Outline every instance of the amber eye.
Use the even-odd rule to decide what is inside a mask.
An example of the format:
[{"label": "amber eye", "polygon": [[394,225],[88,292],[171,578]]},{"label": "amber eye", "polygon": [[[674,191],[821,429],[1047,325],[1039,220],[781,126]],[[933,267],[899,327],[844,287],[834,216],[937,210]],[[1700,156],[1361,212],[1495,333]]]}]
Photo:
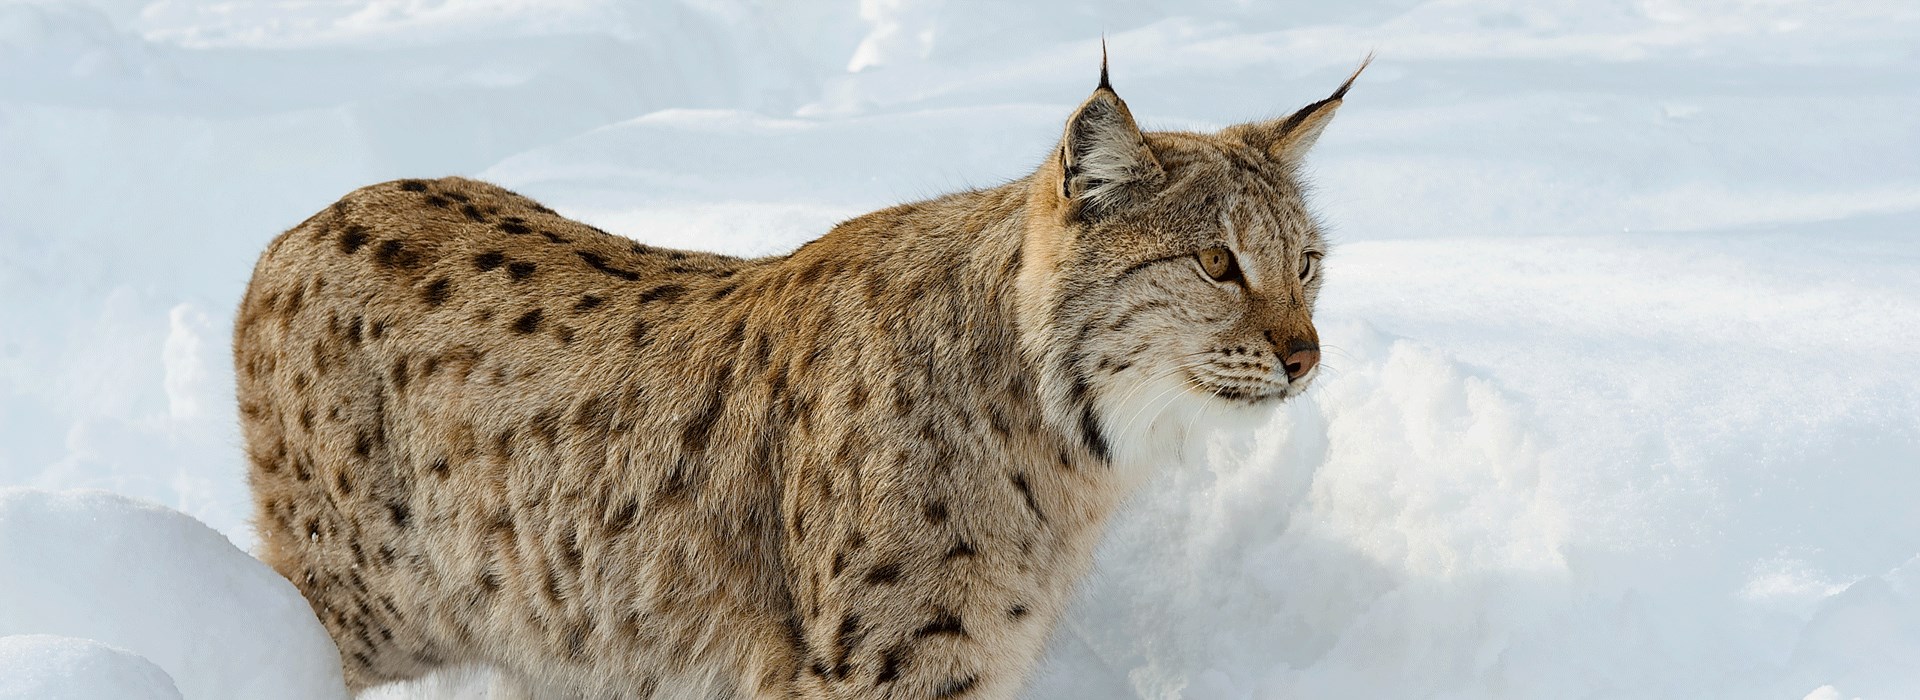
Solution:
[{"label": "amber eye", "polygon": [[1225,282],[1237,280],[1240,276],[1240,271],[1233,255],[1229,250],[1223,247],[1215,247],[1199,251],[1195,255],[1203,270],[1208,276],[1217,281]]}]

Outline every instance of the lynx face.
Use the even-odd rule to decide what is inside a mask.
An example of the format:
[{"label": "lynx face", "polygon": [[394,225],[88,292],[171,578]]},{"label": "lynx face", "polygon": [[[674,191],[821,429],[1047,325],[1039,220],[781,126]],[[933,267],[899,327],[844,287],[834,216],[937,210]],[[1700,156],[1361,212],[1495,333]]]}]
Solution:
[{"label": "lynx face", "polygon": [[1114,311],[1108,323],[1092,325],[1089,344],[1119,349],[1113,362],[1134,365],[1128,372],[1150,384],[1163,375],[1184,384],[1188,390],[1233,403],[1260,404],[1299,395],[1313,378],[1318,358],[1318,337],[1310,317],[1319,285],[1319,265],[1325,249],[1317,227],[1304,208],[1286,164],[1269,160],[1246,146],[1178,135],[1153,135],[1148,139],[1169,175],[1165,188],[1143,202],[1087,227],[1080,236],[1088,243],[1086,255],[1111,260],[1103,266],[1088,260],[1088,267],[1114,276],[1104,305]]},{"label": "lynx face", "polygon": [[1023,314],[1032,326],[1047,329],[1038,345],[1054,349],[1047,367],[1064,391],[1060,404],[1101,407],[1078,416],[1055,416],[1085,433],[1110,436],[1139,463],[1165,456],[1133,449],[1184,443],[1186,432],[1206,414],[1220,417],[1271,406],[1303,392],[1317,373],[1320,341],[1312,320],[1326,245],[1306,206],[1296,174],[1303,157],[1338,106],[1352,78],[1333,95],[1280,120],[1234,126],[1217,133],[1140,132],[1124,104],[1105,81],[1071,118],[1054,159],[1042,170],[1055,178],[1037,178],[1023,254],[1030,260],[1021,277]]}]

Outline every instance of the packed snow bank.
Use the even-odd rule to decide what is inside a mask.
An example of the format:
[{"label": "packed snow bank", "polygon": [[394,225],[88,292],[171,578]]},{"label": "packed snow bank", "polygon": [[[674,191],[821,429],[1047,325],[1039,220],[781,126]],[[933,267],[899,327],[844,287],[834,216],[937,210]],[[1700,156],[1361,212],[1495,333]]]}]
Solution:
[{"label": "packed snow bank", "polygon": [[[345,694],[337,652],[304,599],[289,582],[203,524],[183,514],[105,492],[81,491],[58,493],[10,487],[0,493],[0,635],[46,634],[94,640],[145,658],[169,674],[183,696],[198,700],[275,698],[336,700]],[[75,659],[75,674],[99,668],[101,682],[117,681],[130,665],[95,648],[68,645],[39,658]]]},{"label": "packed snow bank", "polygon": [[0,700],[181,700],[182,696],[166,672],[143,657],[95,641],[48,635],[17,635],[0,637]]}]

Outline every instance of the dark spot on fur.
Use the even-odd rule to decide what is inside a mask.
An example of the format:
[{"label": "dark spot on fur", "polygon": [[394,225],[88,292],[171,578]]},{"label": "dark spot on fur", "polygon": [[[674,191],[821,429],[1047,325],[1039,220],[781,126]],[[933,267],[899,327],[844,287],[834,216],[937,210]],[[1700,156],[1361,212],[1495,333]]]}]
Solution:
[{"label": "dark spot on fur", "polygon": [[452,202],[448,199],[438,195],[428,195],[424,201],[431,206],[442,208],[449,206]]},{"label": "dark spot on fur", "polygon": [[702,409],[683,427],[681,439],[683,449],[690,453],[701,453],[705,451],[711,438],[712,429],[724,410],[727,388],[731,381],[732,367],[723,367],[706,388],[695,400],[701,402]]},{"label": "dark spot on fur", "polygon": [[582,312],[594,309],[602,305],[605,301],[600,297],[591,294],[587,295],[583,295],[574,307],[574,311],[578,312]]},{"label": "dark spot on fur", "polygon": [[448,459],[444,457],[440,457],[429,466],[429,471],[439,477],[444,478],[450,474],[450,465]]},{"label": "dark spot on fur", "polygon": [[419,180],[410,179],[402,181],[399,185],[399,188],[404,191],[417,192],[422,192],[427,190],[427,186],[425,182]]},{"label": "dark spot on fur", "polygon": [[395,359],[390,371],[390,381],[394,387],[396,392],[404,392],[410,380],[408,362],[407,358],[403,356]]},{"label": "dark spot on fur", "polygon": [[495,440],[495,455],[503,462],[510,462],[513,457],[513,449],[512,444],[515,433],[514,429],[509,428],[497,434]]},{"label": "dark spot on fur", "polygon": [[739,283],[731,283],[719,289],[710,296],[710,300],[719,300],[729,295],[739,287]]},{"label": "dark spot on fur", "polygon": [[977,677],[969,676],[963,679],[948,680],[936,688],[932,697],[937,699],[955,697],[968,692],[976,685]]},{"label": "dark spot on fur", "polygon": [[498,229],[506,233],[514,235],[523,235],[531,232],[533,230],[518,219],[511,217],[496,225]]},{"label": "dark spot on fur", "polygon": [[699,487],[703,480],[703,465],[695,459],[683,454],[672,465],[663,476],[658,493],[661,498],[671,501],[681,501],[687,498]]},{"label": "dark spot on fur", "polygon": [[939,501],[932,501],[925,504],[923,508],[923,512],[926,519],[931,523],[938,524],[946,522],[949,517],[949,512],[946,503]]},{"label": "dark spot on fur", "polygon": [[682,285],[668,284],[648,290],[640,295],[639,300],[642,304],[658,300],[675,300],[684,294],[685,289]]},{"label": "dark spot on fur", "polygon": [[536,271],[536,264],[532,262],[522,261],[515,261],[507,265],[508,274],[516,281],[524,280],[531,276]]},{"label": "dark spot on fur", "polygon": [[341,469],[335,473],[335,480],[337,488],[343,496],[351,495],[353,491],[353,485],[347,469]]},{"label": "dark spot on fur", "polygon": [[355,441],[352,450],[355,456],[362,459],[369,457],[373,446],[373,441],[371,436],[365,431],[358,431],[355,437]]},{"label": "dark spot on fur", "polygon": [[520,334],[529,334],[538,330],[543,312],[538,308],[519,316],[512,324],[513,331]]},{"label": "dark spot on fur", "polygon": [[870,585],[886,585],[896,583],[901,573],[901,565],[897,563],[888,563],[876,567],[868,572],[865,578],[865,582]]},{"label": "dark spot on fur", "polygon": [[922,638],[934,636],[948,635],[965,636],[967,633],[960,617],[949,610],[940,610],[930,621],[914,632],[914,636]]},{"label": "dark spot on fur", "polygon": [[390,519],[395,526],[403,528],[408,526],[411,514],[410,509],[407,505],[397,502],[387,503]]},{"label": "dark spot on fur", "polygon": [[580,661],[586,658],[586,641],[588,630],[584,624],[577,624],[569,628],[566,639],[567,656],[570,660]]},{"label": "dark spot on fur", "polygon": [[618,534],[623,533],[632,527],[636,522],[640,503],[635,499],[628,499],[608,515],[605,524],[610,534]]},{"label": "dark spot on fur", "polygon": [[636,319],[630,331],[630,339],[636,347],[644,347],[649,344],[649,325],[645,319]]},{"label": "dark spot on fur", "polygon": [[900,668],[904,665],[907,659],[908,650],[903,644],[887,649],[882,656],[882,664],[875,681],[875,687],[897,680]]},{"label": "dark spot on fur", "polygon": [[576,252],[577,256],[590,267],[603,273],[628,281],[635,281],[639,279],[640,275],[634,272],[609,265],[603,257],[596,253],[582,250]]},{"label": "dark spot on fur", "polygon": [[802,269],[802,270],[796,278],[796,283],[803,286],[812,284],[825,272],[827,265],[827,261],[823,260],[818,260]]},{"label": "dark spot on fur", "polygon": [[541,231],[540,234],[550,242],[557,244],[565,244],[569,242],[566,238],[554,233],[546,231]]},{"label": "dark spot on fur", "polygon": [[382,242],[375,255],[375,261],[384,266],[399,268],[411,268],[420,262],[419,254],[407,248],[404,242],[396,239]]},{"label": "dark spot on fur", "polygon": [[574,413],[573,424],[578,429],[588,431],[605,431],[613,421],[614,399],[606,394],[586,399],[577,406]]},{"label": "dark spot on fur", "polygon": [[530,423],[535,436],[549,449],[553,449],[558,443],[560,436],[560,416],[555,410],[546,410],[534,416]]},{"label": "dark spot on fur", "polygon": [[583,561],[583,552],[579,545],[578,533],[570,529],[564,533],[562,544],[562,559],[568,571],[576,574],[580,571]]},{"label": "dark spot on fur", "polygon": [[1010,476],[1010,480],[1023,497],[1026,505],[1040,521],[1044,522],[1048,519],[1038,506],[1036,498],[1024,473],[1015,473]]},{"label": "dark spot on fur", "polygon": [[339,245],[341,252],[345,254],[353,254],[368,241],[369,236],[366,229],[362,226],[354,225],[347,228],[340,236]]},{"label": "dark spot on fur", "polygon": [[943,557],[948,560],[973,556],[977,553],[970,543],[963,539],[956,541]]},{"label": "dark spot on fur", "polygon": [[1101,430],[1091,402],[1082,405],[1082,411],[1080,426],[1083,441],[1090,452],[1103,463],[1111,462],[1111,450],[1108,442]]},{"label": "dark spot on fur", "polygon": [[836,652],[835,675],[844,679],[850,672],[849,658],[863,636],[859,628],[861,620],[860,615],[853,613],[849,613],[843,619],[837,631],[836,640]]},{"label": "dark spot on fur", "polygon": [[1012,434],[1012,429],[1000,406],[996,404],[988,404],[987,411],[989,424],[994,433],[1005,439],[1010,438]]},{"label": "dark spot on fur", "polygon": [[844,550],[836,552],[830,568],[830,577],[838,577],[845,568],[847,562],[848,552]]},{"label": "dark spot on fur", "polygon": [[441,277],[429,283],[422,295],[423,300],[429,307],[437,307],[445,303],[451,296],[451,280],[445,277]]},{"label": "dark spot on fur", "polygon": [[492,270],[499,267],[504,264],[506,259],[504,253],[497,251],[492,251],[476,255],[473,260],[476,269],[483,272]]}]

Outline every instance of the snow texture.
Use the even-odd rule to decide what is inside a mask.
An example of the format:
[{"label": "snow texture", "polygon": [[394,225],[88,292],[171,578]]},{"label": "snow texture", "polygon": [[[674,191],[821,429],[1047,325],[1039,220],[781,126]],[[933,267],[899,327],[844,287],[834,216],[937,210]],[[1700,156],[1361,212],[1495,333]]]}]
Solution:
[{"label": "snow texture", "polygon": [[48,492],[34,489],[0,488],[0,635],[5,635],[0,657],[45,663],[39,668],[0,664],[0,697],[44,697],[6,693],[44,687],[81,694],[57,697],[132,697],[252,700],[265,697],[292,700],[339,698],[345,694],[337,651],[307,604],[292,584],[203,524],[184,514],[103,491]]},{"label": "snow texture", "polygon": [[182,696],[167,673],[142,657],[95,641],[48,635],[17,635],[0,637],[0,700],[181,700]]},{"label": "snow texture", "polygon": [[[1309,158],[1315,205],[1335,239],[1318,316],[1327,370],[1316,388],[1258,425],[1208,425],[1196,464],[1169,467],[1125,509],[1029,692],[1029,698],[1920,698],[1920,112],[1920,6],[1906,0],[1367,0],[1360,2],[897,0],[799,4],[750,0],[0,1],[0,484],[110,489],[189,513],[244,547],[252,543],[226,347],[231,313],[257,253],[270,238],[356,186],[396,177],[465,174],[494,180],[594,224],[650,243],[755,255],[782,253],[865,210],[1022,176],[1048,154],[1069,111],[1092,91],[1104,30],[1116,87],[1145,127],[1207,129],[1281,114],[1327,94],[1371,50],[1379,54]],[[74,628],[21,630],[90,637],[149,656],[198,699],[219,660],[194,673],[103,625],[137,610],[143,631],[210,645],[237,615],[298,630],[309,663],[331,662],[286,599],[227,591],[266,572],[210,553],[209,533],[99,496],[12,495],[9,504],[85,502],[0,554],[0,579],[18,586],[92,562],[133,560],[177,578],[156,592],[117,583],[0,589],[0,615],[46,615]],[[381,690],[382,698],[460,697],[486,685],[483,673]],[[170,523],[141,534],[90,507]],[[145,594],[174,597],[164,630]]]}]

